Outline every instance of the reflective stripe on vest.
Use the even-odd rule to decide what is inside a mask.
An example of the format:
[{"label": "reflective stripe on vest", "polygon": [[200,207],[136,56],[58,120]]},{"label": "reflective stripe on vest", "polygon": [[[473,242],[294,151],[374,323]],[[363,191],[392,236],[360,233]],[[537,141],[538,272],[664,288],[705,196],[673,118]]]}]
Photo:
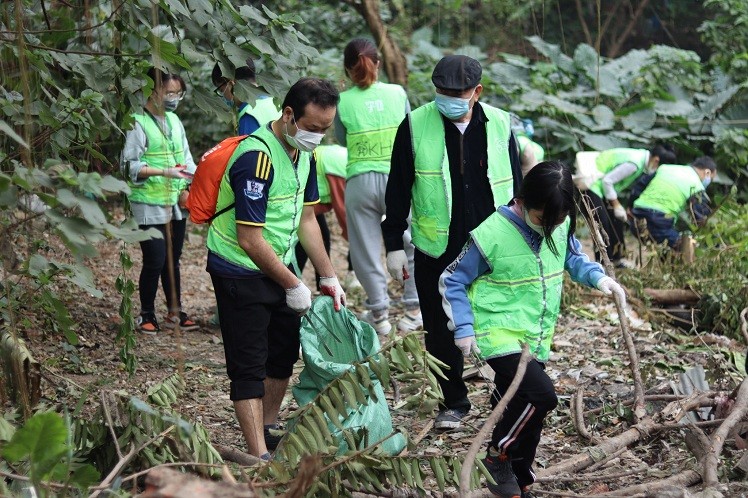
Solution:
[{"label": "reflective stripe on vest", "polygon": [[634,203],[634,207],[655,210],[663,213],[670,217],[675,218],[685,209],[690,197],[704,191],[705,189],[698,174],[694,168],[688,165],[660,165],[650,183]]},{"label": "reflective stripe on vest", "polygon": [[[443,254],[447,246],[452,207],[450,166],[446,147],[444,123],[433,101],[410,113],[410,126],[414,157],[415,178],[412,190],[412,219],[411,224],[412,242],[420,251],[434,258]],[[488,150],[488,175],[495,208],[508,203],[513,196],[513,175],[508,150],[510,131],[510,122],[509,113],[485,104],[480,104],[488,119],[486,127]]]},{"label": "reflective stripe on vest", "polygon": [[[293,257],[297,231],[299,226],[305,190],[310,171],[310,153],[299,152],[298,166],[294,167],[286,151],[266,124],[240,143],[230,160],[220,184],[217,205],[217,211],[235,202],[234,193],[231,187],[229,174],[231,168],[240,156],[251,151],[260,151],[271,157],[273,172],[273,180],[266,192],[268,200],[265,223],[263,227],[263,237],[284,264],[289,266]],[[261,271],[239,245],[237,238],[235,210],[231,209],[211,223],[208,230],[207,245],[210,250],[225,260],[235,265],[256,271]],[[258,136],[268,145],[269,149],[261,142],[251,137]]]},{"label": "reflective stripe on vest", "polygon": [[347,159],[347,149],[339,145],[320,145],[314,151],[314,155],[316,159],[316,173],[320,199],[320,203],[327,204],[331,202],[331,197],[329,185],[326,175],[330,175],[345,178]]},{"label": "reflective stripe on vest", "polygon": [[[647,165],[649,158],[649,151],[645,149],[616,148],[603,151],[595,159],[597,169],[604,175],[608,173],[618,166],[624,163],[632,163],[637,166],[637,170],[630,175],[614,184],[614,190],[617,192],[623,192],[643,173]],[[604,191],[602,185],[602,179],[598,179],[589,189],[596,193],[600,198],[604,198]]]},{"label": "reflective stripe on vest", "polygon": [[376,82],[364,90],[354,87],[341,93],[338,108],[339,117],[346,130],[346,143],[348,151],[348,163],[346,177],[349,179],[357,175],[368,172],[389,173],[392,147],[398,127],[405,117],[407,96],[403,88],[398,85]]},{"label": "reflective stripe on vest", "polygon": [[495,212],[470,234],[472,238],[491,268],[490,272],[479,277],[469,288],[468,295],[474,316],[474,327],[481,356],[487,359],[521,352],[521,342],[528,342],[532,355],[540,361],[548,360],[555,326],[559,311],[562,292],[564,266],[568,242],[569,219],[553,231],[552,237],[560,256],[553,254],[544,240],[541,244],[539,253],[534,252],[516,226],[500,212]]},{"label": "reflective stripe on vest", "polygon": [[[184,139],[183,130],[178,117],[173,112],[166,112],[164,118],[168,128],[162,132],[160,125],[150,116],[146,114],[133,114],[132,117],[140,124],[146,136],[146,150],[141,159],[149,168],[164,169],[184,163]],[[128,199],[132,202],[162,206],[172,206],[176,204],[180,192],[186,188],[187,182],[182,179],[170,178],[158,175],[147,177],[143,183],[136,184],[128,182],[131,189]]]}]

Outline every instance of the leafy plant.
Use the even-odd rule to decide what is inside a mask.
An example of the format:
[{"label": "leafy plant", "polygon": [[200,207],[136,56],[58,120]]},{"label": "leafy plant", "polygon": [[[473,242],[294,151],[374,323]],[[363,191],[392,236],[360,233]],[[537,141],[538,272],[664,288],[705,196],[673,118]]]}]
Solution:
[{"label": "leafy plant", "polygon": [[69,429],[71,423],[55,412],[38,412],[16,431],[2,449],[2,455],[8,462],[26,469],[37,493],[41,496],[52,496],[50,486],[46,481],[62,482],[71,487],[83,490],[99,480],[99,474],[93,466],[82,462],[72,446]]}]

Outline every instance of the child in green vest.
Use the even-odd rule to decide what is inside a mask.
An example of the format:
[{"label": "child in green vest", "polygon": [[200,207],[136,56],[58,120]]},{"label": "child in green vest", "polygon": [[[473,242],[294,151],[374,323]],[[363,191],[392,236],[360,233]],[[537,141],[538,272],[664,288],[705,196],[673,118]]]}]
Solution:
[{"label": "child in green vest", "polygon": [[582,253],[580,243],[574,236],[576,222],[575,191],[570,169],[559,162],[551,161],[538,164],[524,178],[519,192],[507,206],[502,206],[473,231],[463,251],[441,276],[439,285],[450,329],[454,331],[455,343],[466,357],[476,354],[490,365],[496,373],[492,406],[504,395],[516,372],[523,343],[528,343],[532,357],[518,391],[509,403],[499,424],[495,427],[484,463],[497,483],[488,485],[489,492],[504,498],[525,498],[534,479],[532,464],[539,441],[544,418],[558,404],[553,383],[545,372],[561,300],[564,269],[577,282],[618,296],[625,305],[625,291],[616,281],[605,275],[603,268]]},{"label": "child in green vest", "polygon": [[[716,163],[708,156],[701,156],[690,165],[680,165],[664,164],[659,167],[656,173],[633,204],[632,213],[637,221],[636,232],[641,239],[648,237],[658,243],[666,242],[671,249],[680,250],[681,236],[675,226],[679,215],[687,209],[697,224],[704,222],[710,213],[709,200],[705,190],[716,175]],[[641,230],[642,225],[647,229]]]}]

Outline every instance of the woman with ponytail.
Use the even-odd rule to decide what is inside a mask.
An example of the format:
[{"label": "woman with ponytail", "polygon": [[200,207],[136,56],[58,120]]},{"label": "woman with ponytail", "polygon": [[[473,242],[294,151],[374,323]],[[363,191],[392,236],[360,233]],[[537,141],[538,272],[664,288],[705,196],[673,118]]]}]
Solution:
[{"label": "woman with ponytail", "polygon": [[[382,264],[382,240],[380,224],[385,212],[385,193],[390,167],[392,147],[397,129],[410,109],[405,90],[398,85],[378,82],[380,59],[375,45],[370,40],[354,39],[344,49],[344,69],[354,86],[341,93],[335,127],[337,140],[348,148],[347,178],[345,199],[349,236],[350,252],[353,268],[367,295],[365,306],[368,311],[362,318],[373,325],[379,334],[388,334],[392,328],[389,319],[389,298],[387,290],[387,273]],[[423,325],[414,278],[399,281],[405,287],[403,300],[406,310],[405,315],[398,323],[398,329],[409,332]],[[410,242],[410,233],[406,231],[404,237],[406,252],[398,255],[401,267],[406,265],[412,278],[413,248]]]}]

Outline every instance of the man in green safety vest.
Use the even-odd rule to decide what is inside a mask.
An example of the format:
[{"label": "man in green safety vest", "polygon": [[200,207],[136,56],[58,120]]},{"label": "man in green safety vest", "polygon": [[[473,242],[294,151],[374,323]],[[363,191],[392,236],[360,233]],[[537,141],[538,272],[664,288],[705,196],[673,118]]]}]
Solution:
[{"label": "man in green safety vest", "polygon": [[210,224],[207,237],[208,255],[207,268],[214,286],[230,384],[230,396],[250,453],[266,460],[279,439],[269,431],[277,427],[278,412],[299,352],[300,315],[306,314],[311,305],[311,292],[292,269],[294,248],[298,239],[319,275],[321,293],[333,297],[336,311],[345,303],[345,296],[324,247],[313,207],[319,200],[313,151],[333,122],[339,95],[332,82],[316,78],[303,78],[292,86],[285,98],[281,118],[264,125],[240,143],[230,159],[220,184],[216,212],[233,205]]},{"label": "man in green safety vest", "polygon": [[254,106],[238,98],[234,93],[234,88],[240,80],[246,81],[253,86],[257,86],[255,78],[256,74],[255,64],[252,58],[248,58],[245,66],[236,68],[233,79],[224,77],[218,64],[214,66],[211,77],[215,88],[215,93],[221,97],[229,108],[236,111],[234,130],[237,135],[244,135],[251,134],[262,125],[280,117],[280,111],[271,96],[264,94],[258,95]]},{"label": "man in green safety vest", "polygon": [[[637,230],[637,234],[642,238],[646,235],[658,243],[666,242],[669,247],[679,251],[681,247],[681,236],[675,227],[678,218],[687,208],[696,223],[703,223],[711,212],[706,189],[716,175],[717,170],[716,163],[708,156],[702,156],[689,165],[679,165],[663,164],[658,168],[656,173],[633,205],[632,213],[636,219],[646,221],[646,231]],[[636,226],[642,226],[641,221]]]},{"label": "man in green safety vest", "polygon": [[[606,252],[612,264],[618,267],[623,267],[626,252],[624,230],[627,223],[627,212],[620,198],[623,193],[630,189],[637,179],[646,174],[653,174],[660,164],[672,164],[677,160],[674,148],[669,144],[659,144],[650,149],[615,148],[600,152],[595,159],[596,170],[601,177],[592,183],[585,192],[588,196],[598,215],[603,235],[607,235],[608,241]],[[595,255],[596,261],[601,261],[600,254],[596,247]]]},{"label": "man in green safety vest", "polygon": [[473,229],[512,198],[522,179],[517,143],[510,129],[510,117],[507,112],[478,102],[483,88],[480,83],[482,68],[477,60],[461,55],[449,55],[438,62],[432,74],[432,81],[436,89],[435,100],[416,109],[400,124],[394,141],[390,173],[385,194],[386,218],[381,224],[387,255],[388,269],[394,279],[403,280],[403,271],[408,265],[403,245],[403,234],[408,227],[408,216],[412,209],[411,235],[415,247],[414,274],[426,334],[425,343],[428,351],[451,368],[443,373],[448,379],[437,377],[445,398],[434,423],[436,429],[451,429],[460,427],[471,406],[462,376],[463,356],[454,343],[441,302],[439,291],[439,277],[444,270],[459,254]]}]

